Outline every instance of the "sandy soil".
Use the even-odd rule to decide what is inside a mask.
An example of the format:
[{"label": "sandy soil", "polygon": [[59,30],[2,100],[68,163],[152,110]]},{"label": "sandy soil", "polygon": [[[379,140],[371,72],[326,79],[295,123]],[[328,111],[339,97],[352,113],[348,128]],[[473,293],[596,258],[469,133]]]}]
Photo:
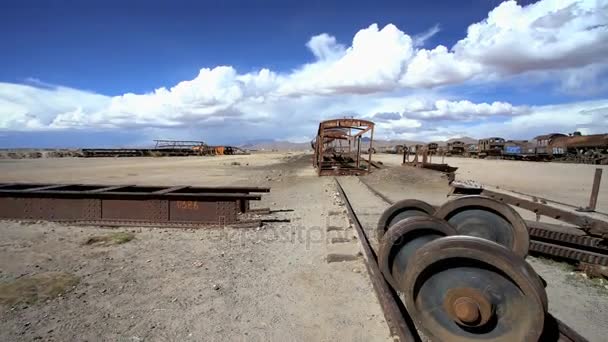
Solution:
[{"label": "sandy soil", "polygon": [[[62,159],[2,161],[0,181],[74,182],[158,184],[269,185],[273,189],[258,206],[289,210],[274,214],[273,218],[290,219],[291,223],[268,223],[262,230],[214,229],[190,230],[134,229],[135,240],[121,245],[107,247],[82,245],[88,238],[109,231],[92,227],[68,227],[50,223],[26,225],[16,222],[0,221],[0,280],[7,281],[29,274],[47,271],[63,271],[75,274],[82,280],[69,294],[41,303],[0,308],[0,341],[43,339],[48,340],[106,340],[110,341],[209,340],[285,341],[289,340],[354,341],[389,340],[388,331],[361,258],[357,256],[359,248],[341,207],[337,203],[330,178],[318,178],[311,169],[308,156],[298,157],[291,163],[286,163],[292,156],[281,154],[251,156],[201,158],[117,159]],[[347,262],[327,263],[326,256],[334,253],[352,255],[357,259]],[[331,243],[337,236],[348,242]],[[328,227],[340,228],[327,233]],[[230,165],[236,160],[242,165]]]},{"label": "sandy soil", "polygon": [[[388,330],[359,254],[358,242],[337,197],[331,178],[316,176],[310,164],[310,156],[301,154],[269,153],[241,156],[168,158],[52,159],[0,160],[0,181],[67,182],[118,184],[143,184],[238,185],[271,186],[273,191],[253,206],[285,209],[268,217],[292,221],[268,223],[260,230],[218,229],[183,230],[134,228],[135,240],[114,246],[93,246],[83,244],[89,237],[113,231],[94,227],[72,227],[49,223],[25,224],[0,220],[0,283],[47,271],[61,271],[75,274],[82,280],[74,289],[60,297],[30,305],[0,306],[0,340],[106,340],[117,341],[199,340],[389,341]],[[547,281],[551,312],[592,341],[601,341],[608,332],[608,292],[573,277],[569,268],[561,264],[530,258],[530,262]],[[393,199],[419,198],[438,205],[446,201],[447,179],[439,173],[411,168],[393,167],[377,171],[364,179]],[[386,204],[373,195],[354,177],[343,177],[343,182],[349,195],[358,203],[356,209],[367,229],[372,229]],[[570,176],[557,164],[537,164],[546,166],[540,174],[553,173],[566,184]],[[392,166],[399,164],[399,156],[379,154],[377,158]],[[504,165],[494,168],[491,162],[484,165],[482,174],[498,174]],[[327,257],[349,256],[353,261],[328,263]],[[555,183],[548,182],[540,191],[555,191]]]},{"label": "sandy soil", "polygon": [[[608,166],[561,163],[533,162],[521,161],[480,159],[453,157],[445,157],[444,162],[459,168],[456,172],[457,179],[463,180],[472,179],[482,183],[551,199],[577,206],[588,206],[595,169],[603,168],[603,175],[597,205],[597,210],[608,214]],[[373,157],[389,165],[397,165],[401,163],[402,155],[377,154]],[[440,163],[442,157],[433,157],[433,162]]]}]

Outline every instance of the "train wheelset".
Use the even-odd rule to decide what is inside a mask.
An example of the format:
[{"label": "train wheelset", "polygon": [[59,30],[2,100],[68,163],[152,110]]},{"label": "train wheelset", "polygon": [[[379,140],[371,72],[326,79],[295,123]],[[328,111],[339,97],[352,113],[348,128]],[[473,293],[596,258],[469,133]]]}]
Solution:
[{"label": "train wheelset", "polygon": [[495,200],[479,196],[466,196],[448,202],[436,210],[428,204],[420,201],[407,200],[398,202],[388,208],[379,220],[377,234],[380,245],[378,253],[378,264],[388,283],[396,290],[402,293],[406,308],[417,328],[432,340],[447,341],[538,341],[542,334],[548,311],[548,301],[542,280],[525,260],[528,251],[529,237],[524,221],[512,208]]}]

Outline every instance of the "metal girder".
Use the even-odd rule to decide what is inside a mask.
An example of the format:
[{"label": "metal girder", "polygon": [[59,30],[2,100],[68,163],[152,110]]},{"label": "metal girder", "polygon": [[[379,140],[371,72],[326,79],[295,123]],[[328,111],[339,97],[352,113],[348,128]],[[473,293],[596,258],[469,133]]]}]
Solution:
[{"label": "metal girder", "polygon": [[80,222],[121,222],[149,224],[151,223],[217,225],[237,224],[239,212],[249,211],[249,200],[261,200],[261,195],[249,192],[268,192],[270,188],[240,187],[137,186],[120,186],[72,184],[20,184],[0,184],[0,218],[7,219],[40,220]]}]

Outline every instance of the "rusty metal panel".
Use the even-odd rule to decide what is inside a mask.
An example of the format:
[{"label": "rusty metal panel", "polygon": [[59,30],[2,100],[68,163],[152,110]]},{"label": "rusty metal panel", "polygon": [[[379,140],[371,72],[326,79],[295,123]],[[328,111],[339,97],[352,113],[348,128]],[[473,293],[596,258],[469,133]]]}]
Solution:
[{"label": "rusty metal panel", "polygon": [[238,222],[238,211],[249,211],[249,200],[258,200],[262,197],[249,192],[268,192],[270,188],[240,187],[138,186],[85,185],[81,184],[0,184],[0,219],[45,220],[67,222],[95,222],[116,223],[120,222],[131,225],[142,223],[166,225],[172,223],[176,225],[206,224],[213,225],[233,224]]},{"label": "rusty metal panel", "polygon": [[238,208],[238,202],[235,201],[231,202],[224,201],[216,202],[218,214],[221,224],[230,224],[236,222],[237,218]]},{"label": "rusty metal panel", "polygon": [[133,200],[111,199],[102,199],[102,219],[107,220],[134,220],[157,221],[168,221],[167,200],[159,200],[155,199],[145,200]]},{"label": "rusty metal panel", "polygon": [[0,218],[11,219],[23,219],[28,218],[26,213],[28,212],[29,205],[27,201],[31,200],[27,198],[20,198],[6,197],[4,198],[0,198]]},{"label": "rusty metal panel", "polygon": [[239,212],[241,213],[245,213],[249,211],[250,209],[250,204],[249,200],[243,199],[245,200],[238,200],[239,204]]},{"label": "rusty metal panel", "polygon": [[236,222],[237,216],[237,201],[218,201],[169,201],[169,213],[170,221],[192,221],[216,224],[227,224]]},{"label": "rusty metal panel", "polygon": [[100,216],[100,209],[99,200],[93,199],[70,199],[48,198],[17,198],[7,197],[5,198],[0,198],[0,217],[5,218],[38,219],[50,220],[63,219],[71,220],[82,219],[98,219]]}]

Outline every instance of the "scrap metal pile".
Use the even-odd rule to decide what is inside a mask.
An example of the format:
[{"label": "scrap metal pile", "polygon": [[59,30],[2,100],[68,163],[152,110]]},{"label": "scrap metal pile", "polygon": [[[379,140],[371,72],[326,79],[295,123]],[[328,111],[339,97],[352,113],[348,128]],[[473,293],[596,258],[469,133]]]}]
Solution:
[{"label": "scrap metal pile", "polygon": [[[0,219],[37,220],[44,220],[83,225],[173,227],[183,227],[194,228],[202,226],[222,226],[226,225],[245,226],[260,226],[261,220],[241,220],[241,214],[252,212],[249,205],[250,200],[261,200],[260,192],[269,192],[271,188],[249,187],[212,187],[166,186],[104,185],[76,184],[37,184],[11,183],[0,185]],[[264,212],[269,210],[257,210],[257,212]]]},{"label": "scrap metal pile", "polygon": [[369,274],[391,331],[401,341],[421,341],[420,332],[431,341],[586,341],[583,337],[549,314],[544,281],[525,260],[529,252],[530,238],[524,221],[513,208],[496,200],[480,196],[467,196],[453,199],[437,209],[422,201],[409,199],[396,202],[382,213],[375,230],[377,245],[375,250],[348,198],[341,185],[337,180],[338,188],[362,245]]},{"label": "scrap metal pile", "polygon": [[[360,175],[370,172],[372,165],[374,123],[370,121],[348,118],[323,121],[320,123],[316,138],[311,143],[312,147],[314,151],[313,164],[320,176],[327,175]],[[362,156],[362,152],[368,155],[366,157]],[[369,138],[364,136],[368,133],[370,134]]]}]

